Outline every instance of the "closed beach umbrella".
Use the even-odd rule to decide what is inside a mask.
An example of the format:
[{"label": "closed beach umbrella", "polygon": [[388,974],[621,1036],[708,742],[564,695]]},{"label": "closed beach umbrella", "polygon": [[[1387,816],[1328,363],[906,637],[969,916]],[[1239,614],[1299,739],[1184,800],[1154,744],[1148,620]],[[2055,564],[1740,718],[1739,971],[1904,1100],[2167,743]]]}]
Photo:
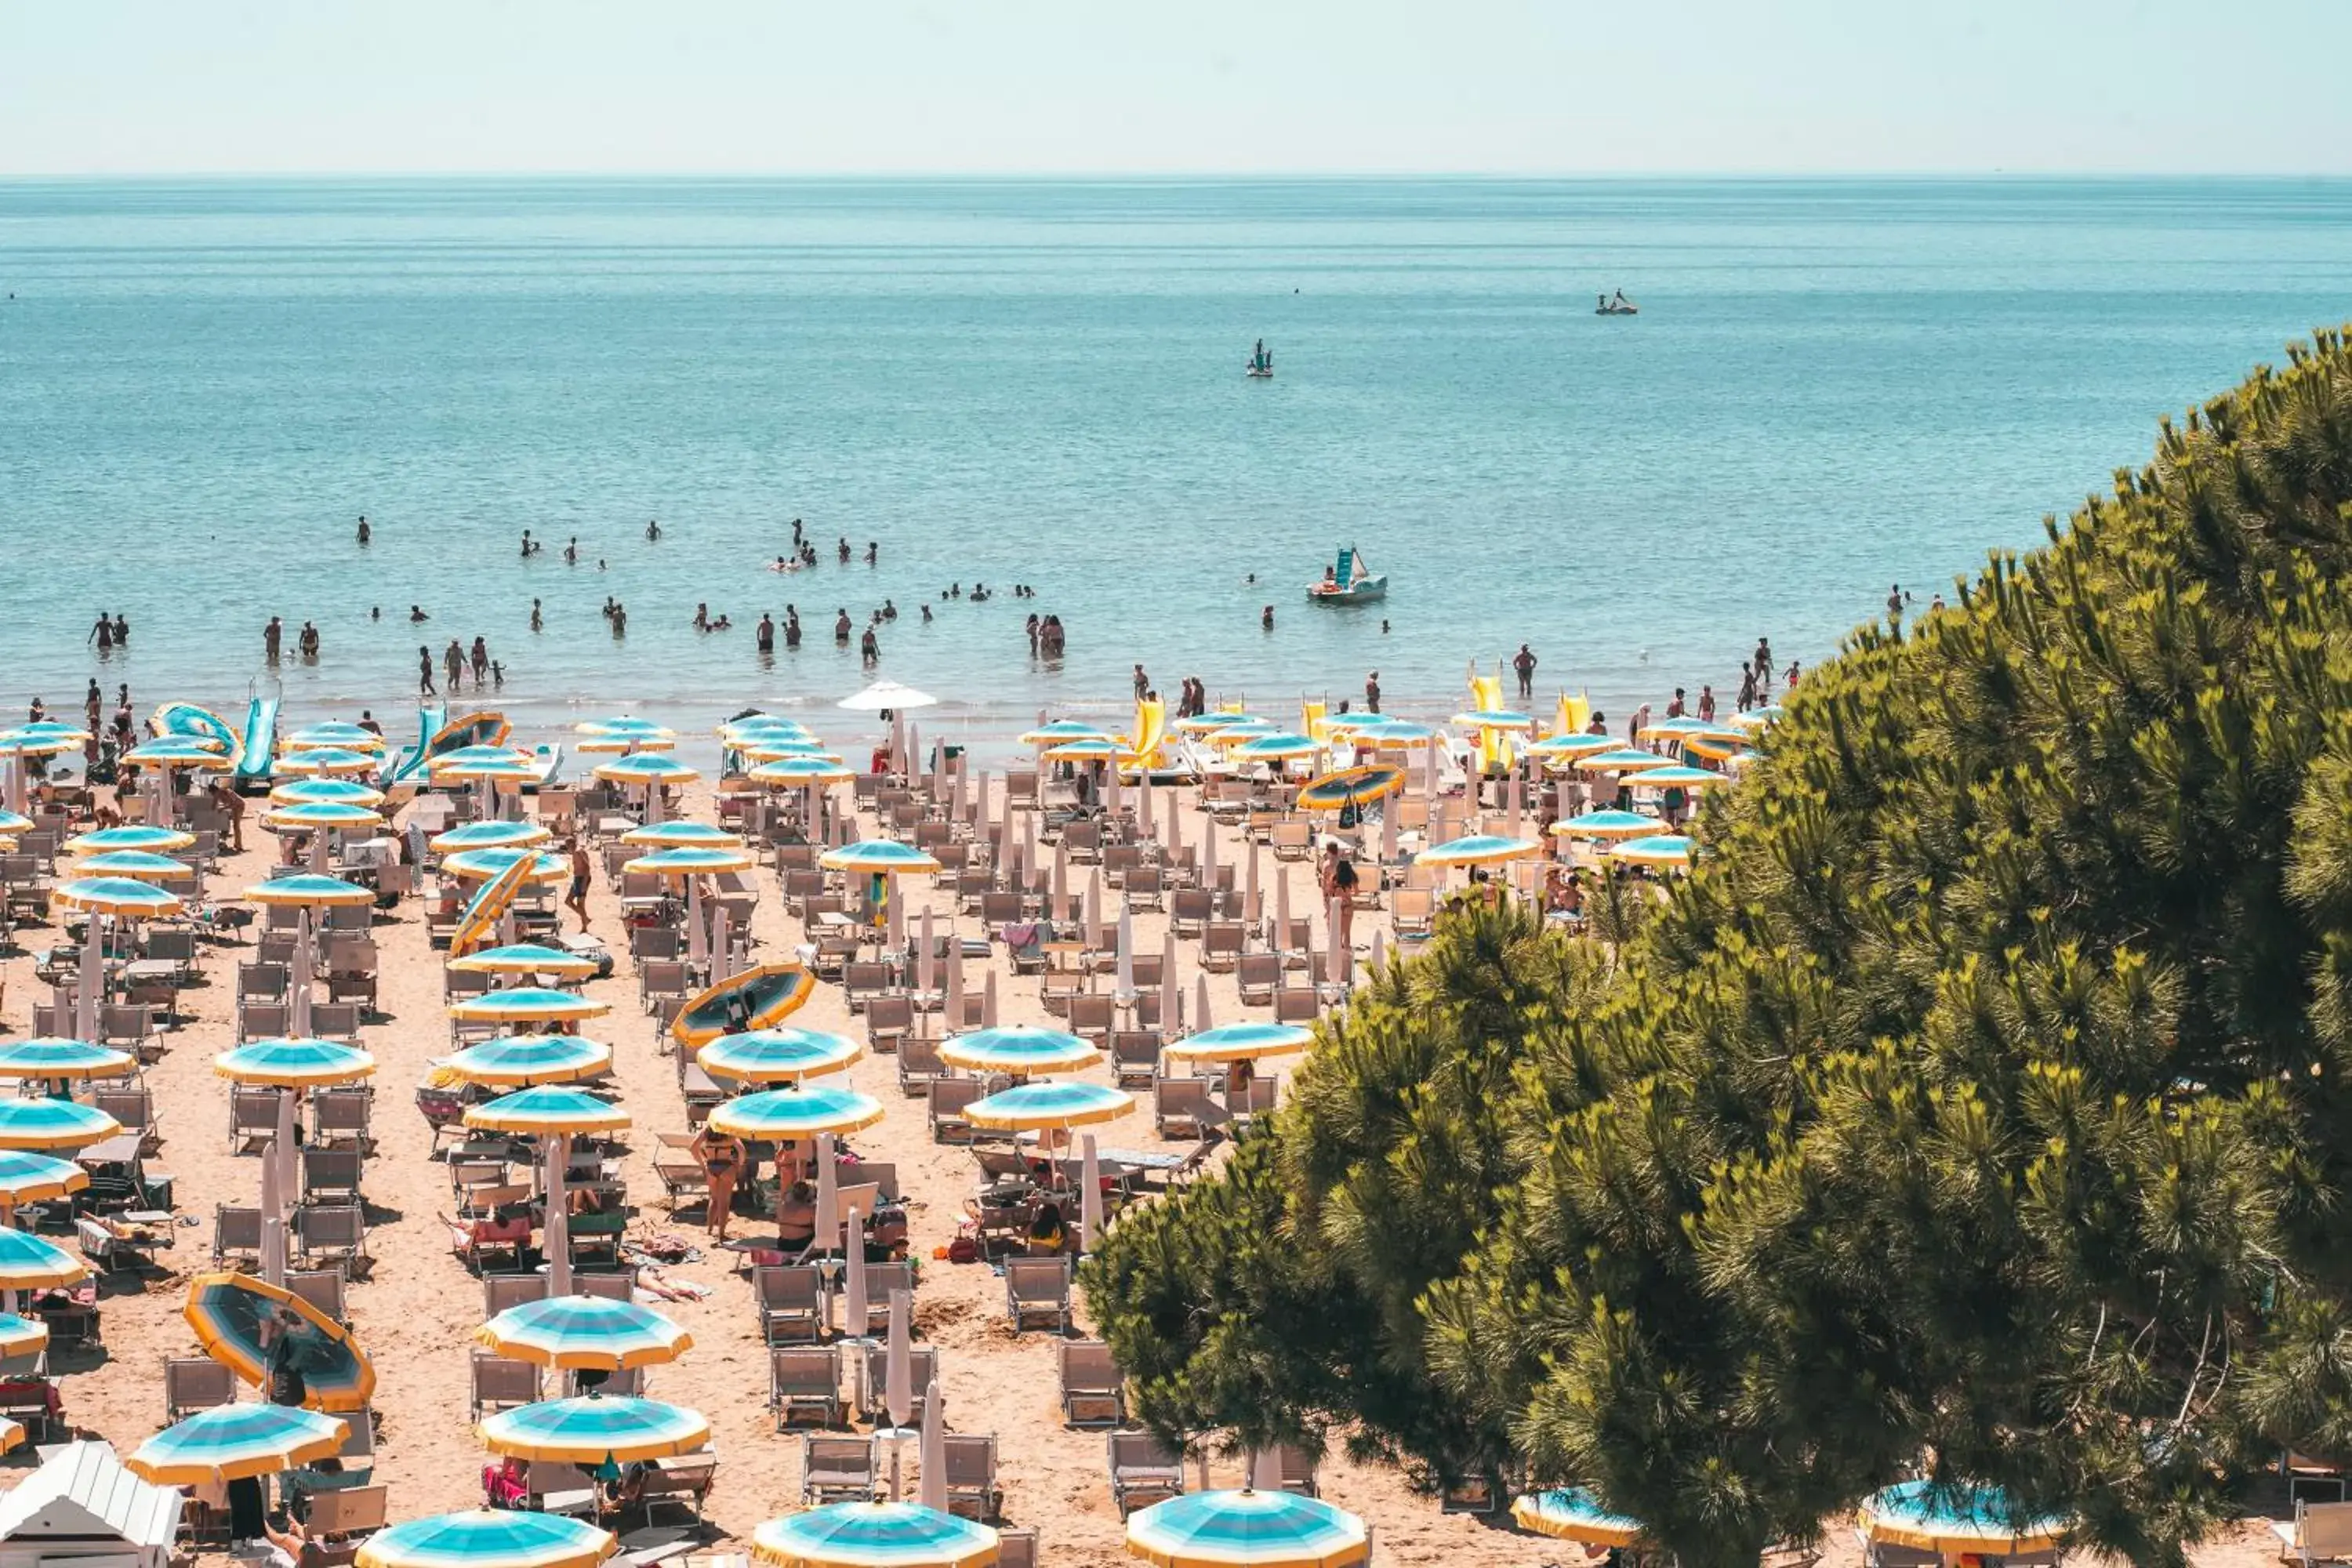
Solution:
[{"label": "closed beach umbrella", "polygon": [[193,1486],[284,1472],[339,1453],[349,1435],[344,1420],[311,1410],[265,1403],[239,1403],[198,1411],[147,1440],[124,1461],[134,1473],[157,1485]]},{"label": "closed beach umbrella", "polygon": [[1696,847],[1690,838],[1682,835],[1659,834],[1624,841],[1612,845],[1608,852],[1612,858],[1632,864],[1674,869],[1686,869],[1696,859]]},{"label": "closed beach umbrella", "polygon": [[1360,808],[1402,791],[1406,777],[1402,768],[1387,764],[1371,764],[1341,770],[1318,777],[1300,788],[1297,802],[1301,808],[1317,811],[1339,811],[1350,808]]},{"label": "closed beach umbrella", "polygon": [[174,893],[133,879],[107,877],[78,877],[51,889],[51,904],[86,913],[133,918],[156,918],[181,912],[182,901]]},{"label": "closed beach umbrella", "polygon": [[1097,1065],[1103,1059],[1099,1049],[1076,1035],[1040,1026],[1016,1025],[984,1028],[950,1037],[940,1046],[940,1059],[950,1066],[979,1073],[1002,1073],[1021,1076],[1076,1071]]},{"label": "closed beach umbrella", "polygon": [[450,1016],[460,1021],[509,1024],[579,1021],[600,1016],[610,1011],[609,1004],[569,992],[538,987],[512,987],[462,999],[449,1007]]},{"label": "closed beach umbrella", "polygon": [[1523,1495],[1513,1502],[1511,1517],[1521,1528],[1541,1534],[1598,1547],[1622,1549],[1635,1545],[1643,1532],[1639,1521],[1607,1510],[1588,1488],[1573,1487],[1556,1489]]},{"label": "closed beach umbrella", "polygon": [[322,803],[349,805],[373,810],[381,807],[386,797],[382,790],[349,778],[296,778],[272,786],[268,798],[275,805],[292,805]]},{"label": "closed beach umbrella", "polygon": [[740,1138],[782,1141],[810,1138],[821,1133],[841,1134],[858,1131],[883,1120],[884,1107],[876,1098],[850,1089],[826,1086],[771,1090],[741,1096],[720,1103],[712,1111],[708,1124],[713,1129]]},{"label": "closed beach umbrella", "polygon": [[[198,1275],[190,1281],[183,1311],[207,1356],[228,1366],[241,1380],[258,1388],[268,1384],[273,1352],[302,1374],[306,1408],[338,1413],[362,1411],[376,1388],[373,1368],[347,1329],[289,1289],[233,1271]],[[265,1325],[272,1325],[284,1341],[275,1352],[265,1342]]]},{"label": "closed beach umbrella", "polygon": [[1556,821],[1549,829],[1554,836],[1603,841],[1644,837],[1659,833],[1664,826],[1657,817],[1636,812],[1615,810],[1599,810]]},{"label": "closed beach umbrella", "polygon": [[0,1101],[0,1150],[35,1150],[79,1149],[111,1137],[122,1131],[115,1118],[93,1106],[71,1100],[42,1098]]},{"label": "closed beach umbrella", "polygon": [[553,837],[550,830],[535,823],[494,819],[465,823],[433,837],[427,845],[434,853],[446,856],[479,849],[520,848],[545,844]]},{"label": "closed beach umbrella", "polygon": [[58,1037],[34,1037],[0,1044],[0,1078],[82,1080],[122,1077],[133,1071],[138,1064],[130,1053],[81,1040]]},{"label": "closed beach umbrella", "polygon": [[774,1026],[804,1005],[814,990],[814,974],[796,963],[776,963],[746,969],[709,986],[686,1003],[671,1024],[671,1037],[686,1048],[697,1048],[724,1034]]},{"label": "closed beach umbrella", "polygon": [[913,1414],[911,1342],[911,1291],[892,1290],[888,1304],[888,1333],[885,1362],[885,1409],[894,1426],[901,1436],[907,1431]]},{"label": "closed beach umbrella", "polygon": [[1221,1063],[1257,1059],[1300,1051],[1313,1044],[1313,1030],[1301,1025],[1266,1021],[1245,1021],[1202,1030],[1166,1047],[1169,1055],[1181,1059]]},{"label": "closed beach umbrella", "polygon": [[[129,825],[86,833],[66,842],[64,848],[70,855],[79,857],[100,854],[119,850],[142,850],[157,853],[170,853],[194,846],[195,835],[181,829],[148,825]],[[29,830],[31,820],[23,818],[24,827],[14,831]]]},{"label": "closed beach umbrella", "polygon": [[215,1056],[215,1070],[218,1076],[244,1084],[293,1088],[356,1083],[373,1075],[377,1063],[369,1052],[351,1045],[320,1039],[276,1038],[250,1042]]},{"label": "closed beach umbrella", "polygon": [[307,873],[276,879],[247,888],[244,896],[247,901],[268,906],[316,909],[336,906],[355,907],[373,904],[376,896],[372,889],[329,875]]},{"label": "closed beach umbrella", "polygon": [[467,1081],[490,1086],[520,1088],[570,1083],[602,1076],[611,1070],[614,1060],[613,1047],[576,1036],[560,1035],[501,1036],[457,1052],[442,1065]]},{"label": "closed beach umbrella", "polygon": [[464,1124],[471,1128],[529,1135],[585,1135],[624,1131],[631,1124],[627,1111],[582,1089],[557,1086],[527,1088],[467,1109]]},{"label": "closed beach umbrella", "polygon": [[1478,866],[1532,857],[1541,853],[1544,846],[1537,840],[1490,835],[1472,835],[1425,849],[1419,858],[1422,863],[1435,866]]},{"label": "closed beach umbrella", "polygon": [[1097,1083],[1066,1081],[1020,1084],[971,1102],[967,1108],[967,1119],[975,1126],[1007,1131],[1059,1131],[1116,1120],[1132,1110],[1136,1101],[1131,1094]]},{"label": "closed beach umbrella", "polygon": [[501,922],[531,877],[534,862],[519,856],[507,870],[483,882],[467,902],[452,934],[449,948],[453,959],[464,957],[491,944]]},{"label": "closed beach umbrella", "polygon": [[328,721],[299,728],[284,738],[283,746],[292,751],[343,750],[356,752],[382,752],[386,746],[382,736],[357,724],[346,721]]},{"label": "closed beach umbrella", "polygon": [[1320,1500],[1285,1491],[1248,1489],[1192,1492],[1136,1511],[1128,1518],[1127,1537],[1130,1553],[1165,1568],[1342,1568],[1369,1560],[1369,1535],[1361,1519]]},{"label": "closed beach umbrella", "polygon": [[811,1029],[790,1027],[725,1035],[703,1046],[693,1059],[712,1078],[751,1083],[796,1083],[807,1078],[839,1071],[865,1055],[862,1044],[842,1036]]},{"label": "closed beach umbrella", "polygon": [[77,1163],[36,1152],[11,1149],[0,1151],[0,1211],[10,1210],[21,1205],[66,1196],[87,1188],[89,1183],[89,1173]]},{"label": "closed beach umbrella", "polygon": [[1101,1238],[1105,1223],[1103,1211],[1099,1157],[1096,1137],[1090,1133],[1081,1138],[1080,1201],[1080,1250],[1090,1253]]},{"label": "closed beach umbrella", "polygon": [[453,972],[537,975],[565,980],[582,980],[594,976],[599,967],[596,960],[565,950],[535,943],[513,943],[475,952],[449,960],[445,966]]},{"label": "closed beach umbrella", "polygon": [[824,868],[865,874],[895,875],[904,873],[927,874],[940,870],[940,864],[932,856],[909,845],[885,839],[863,840],[829,849],[821,855],[819,863]]},{"label": "closed beach umbrella", "polygon": [[566,882],[572,873],[568,857],[526,847],[467,849],[446,857],[440,866],[444,874],[471,880],[495,879],[520,864],[528,868],[522,874],[526,881],[544,885]]},{"label": "closed beach umbrella", "polygon": [[550,1462],[565,1462],[590,1467],[649,1460],[688,1452],[707,1445],[711,1432],[707,1419],[692,1409],[642,1398],[594,1395],[538,1402],[489,1415],[478,1428],[484,1445],[494,1454]]},{"label": "closed beach umbrella", "polygon": [[754,1557],[777,1568],[984,1568],[998,1562],[1000,1548],[997,1531],[944,1511],[908,1502],[846,1502],[809,1509],[759,1524],[752,1538]]},{"label": "closed beach umbrella", "polygon": [[194,868],[184,862],[160,854],[137,850],[118,850],[82,858],[75,866],[76,872],[84,877],[123,878],[152,882],[191,880],[195,877]]},{"label": "closed beach umbrella", "polygon": [[982,1028],[992,1030],[998,1026],[998,1006],[997,974],[992,968],[983,973],[982,1016]]},{"label": "closed beach umbrella", "polygon": [[357,1568],[593,1568],[614,1553],[618,1541],[614,1533],[565,1515],[509,1510],[478,1510],[427,1517],[390,1526],[366,1538],[358,1547]]},{"label": "closed beach umbrella", "polygon": [[1965,1484],[1940,1486],[1922,1479],[1886,1488],[1866,1499],[1860,1510],[1861,1531],[1869,1541],[1954,1558],[1967,1554],[2010,1558],[2053,1552],[2061,1542],[2071,1522],[2059,1517],[2021,1517],[2002,1488]]},{"label": "closed beach umbrella", "polygon": [[0,1290],[14,1291],[49,1289],[72,1285],[89,1277],[90,1269],[85,1261],[46,1239],[12,1227],[0,1227]]},{"label": "closed beach umbrella", "polygon": [[924,1394],[922,1433],[919,1455],[921,1480],[918,1501],[924,1507],[943,1511],[950,1506],[945,1456],[945,1418],[943,1398],[935,1376],[928,1384]]},{"label": "closed beach umbrella", "polygon": [[745,842],[740,836],[719,826],[679,817],[656,824],[629,827],[619,837],[622,842],[634,847],[653,850],[684,847],[740,849]]},{"label": "closed beach umbrella", "polygon": [[373,773],[382,766],[382,760],[373,753],[336,748],[290,752],[278,757],[275,763],[276,771],[299,777],[353,776]]},{"label": "closed beach umbrella", "polygon": [[528,1301],[501,1312],[477,1330],[474,1339],[495,1353],[551,1368],[614,1371],[673,1362],[693,1344],[684,1328],[653,1309],[631,1301],[573,1295]]}]

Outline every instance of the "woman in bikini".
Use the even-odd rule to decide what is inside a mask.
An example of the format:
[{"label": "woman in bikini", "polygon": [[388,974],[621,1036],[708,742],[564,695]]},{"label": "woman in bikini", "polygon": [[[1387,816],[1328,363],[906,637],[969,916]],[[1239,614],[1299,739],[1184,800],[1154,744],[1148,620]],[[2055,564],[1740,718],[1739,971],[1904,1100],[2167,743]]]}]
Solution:
[{"label": "woman in bikini", "polygon": [[690,1147],[703,1170],[709,1188],[707,1230],[718,1242],[725,1242],[735,1187],[748,1159],[743,1144],[730,1134],[715,1131],[706,1124]]}]

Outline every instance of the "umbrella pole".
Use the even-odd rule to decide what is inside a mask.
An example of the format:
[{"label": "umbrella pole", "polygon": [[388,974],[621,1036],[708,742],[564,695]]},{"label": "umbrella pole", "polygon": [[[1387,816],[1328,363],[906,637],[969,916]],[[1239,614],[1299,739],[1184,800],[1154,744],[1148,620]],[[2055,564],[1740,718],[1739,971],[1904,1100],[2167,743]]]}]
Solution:
[{"label": "umbrella pole", "polygon": [[565,1191],[570,1147],[570,1136],[559,1133],[549,1137],[548,1167],[545,1182],[547,1211],[545,1226],[549,1295],[570,1296],[572,1283],[568,1235],[568,1201]]}]

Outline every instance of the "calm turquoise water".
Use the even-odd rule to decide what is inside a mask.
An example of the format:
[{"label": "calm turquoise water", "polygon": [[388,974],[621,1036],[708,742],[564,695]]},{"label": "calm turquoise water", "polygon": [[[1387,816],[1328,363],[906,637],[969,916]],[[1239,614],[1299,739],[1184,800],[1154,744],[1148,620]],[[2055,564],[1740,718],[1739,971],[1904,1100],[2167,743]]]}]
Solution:
[{"label": "calm turquoise water", "polygon": [[[620,707],[695,719],[725,708],[825,703],[862,683],[829,622],[895,599],[882,670],[949,698],[948,720],[994,730],[1034,708],[1116,706],[1139,658],[1171,694],[1181,674],[1278,711],[1305,693],[1350,696],[1377,667],[1394,707],[1449,710],[1466,665],[1533,643],[1544,689],[1585,688],[1612,710],[1708,679],[1723,692],[1757,634],[1811,663],[1903,581],[1925,598],[2146,455],[2157,416],[2222,388],[2298,333],[2352,315],[2352,184],[2322,183],[859,183],[439,182],[0,184],[0,698],[73,704],[88,675],[237,710],[255,685],[281,679],[289,712],[402,708],[415,685],[410,603],[430,610],[432,642],[484,633],[509,672],[504,705],[531,723]],[[1300,591],[1346,540],[1393,576],[1384,611],[1313,611]],[[764,569],[799,515],[821,540],[879,541],[883,563],[781,578]],[[270,614],[319,623],[326,658],[268,675],[258,630]],[[810,643],[762,668],[750,623],[798,603]],[[101,605],[134,621],[133,649],[100,671],[82,637]],[[1033,606],[1067,623],[1067,665],[1033,666],[1021,624]],[[938,605],[943,586],[1030,582],[1039,599]],[[1643,303],[1638,320],[1596,319],[1593,294],[1621,286]],[[1258,336],[1277,356],[1270,384],[1238,374]],[[616,645],[597,610],[608,594],[628,605],[628,638]],[[731,634],[690,630],[698,600],[735,617]],[[554,547],[525,564],[516,544],[526,526]]]}]

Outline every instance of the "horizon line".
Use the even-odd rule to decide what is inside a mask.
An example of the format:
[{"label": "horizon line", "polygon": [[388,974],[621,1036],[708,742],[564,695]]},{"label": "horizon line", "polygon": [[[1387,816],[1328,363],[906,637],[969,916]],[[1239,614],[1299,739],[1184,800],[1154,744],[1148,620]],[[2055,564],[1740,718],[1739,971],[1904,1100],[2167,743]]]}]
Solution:
[{"label": "horizon line", "polygon": [[1220,183],[1464,181],[1486,183],[1779,182],[2074,182],[2079,181],[2352,182],[2352,171],[2074,169],[1990,168],[1857,169],[1589,170],[1528,171],[1465,169],[1122,170],[927,170],[918,169],[761,170],[691,168],[331,169],[0,171],[0,184],[264,181],[670,180],[760,182],[806,182]]}]

